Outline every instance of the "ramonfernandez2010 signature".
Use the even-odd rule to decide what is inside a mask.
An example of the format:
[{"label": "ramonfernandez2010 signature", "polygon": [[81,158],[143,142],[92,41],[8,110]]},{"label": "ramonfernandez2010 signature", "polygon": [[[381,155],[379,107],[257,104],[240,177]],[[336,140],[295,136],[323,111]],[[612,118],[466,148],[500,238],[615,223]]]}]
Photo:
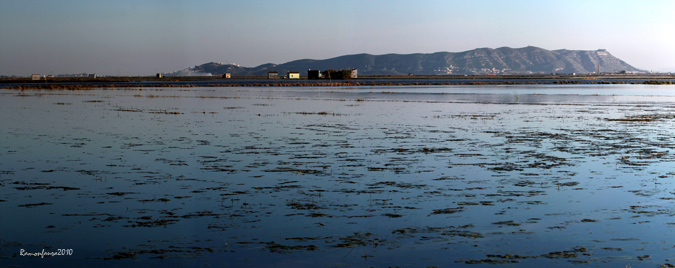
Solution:
[{"label": "ramonfernandez2010 signature", "polygon": [[73,254],[73,249],[57,249],[57,251],[46,251],[43,248],[41,252],[28,252],[23,249],[20,249],[20,256],[37,257],[43,258],[46,256],[69,256]]}]

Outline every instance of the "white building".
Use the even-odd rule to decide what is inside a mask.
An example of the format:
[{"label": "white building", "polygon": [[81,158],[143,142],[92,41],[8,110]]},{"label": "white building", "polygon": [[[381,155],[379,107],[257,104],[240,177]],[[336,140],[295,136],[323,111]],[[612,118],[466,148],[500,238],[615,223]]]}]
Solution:
[{"label": "white building", "polygon": [[288,74],[288,79],[300,79],[300,73],[298,72],[293,72],[289,71]]}]

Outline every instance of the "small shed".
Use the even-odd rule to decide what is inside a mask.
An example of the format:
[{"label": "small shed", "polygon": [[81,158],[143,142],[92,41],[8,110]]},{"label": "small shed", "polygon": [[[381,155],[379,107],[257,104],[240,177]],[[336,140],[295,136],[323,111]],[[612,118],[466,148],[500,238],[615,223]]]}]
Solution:
[{"label": "small shed", "polygon": [[268,74],[268,79],[278,79],[279,77],[278,72],[274,71],[269,71]]},{"label": "small shed", "polygon": [[40,80],[41,76],[40,78],[40,74],[32,74],[31,77],[31,79],[35,81],[36,80]]},{"label": "small shed", "polygon": [[288,74],[288,79],[298,79],[300,78],[300,74],[299,72],[289,71]]},{"label": "small shed", "polygon": [[156,76],[158,78],[162,78],[162,74],[161,73],[157,73]]},{"label": "small shed", "polygon": [[230,73],[226,73],[222,75],[222,78],[226,78],[227,79],[231,78],[231,74]]}]

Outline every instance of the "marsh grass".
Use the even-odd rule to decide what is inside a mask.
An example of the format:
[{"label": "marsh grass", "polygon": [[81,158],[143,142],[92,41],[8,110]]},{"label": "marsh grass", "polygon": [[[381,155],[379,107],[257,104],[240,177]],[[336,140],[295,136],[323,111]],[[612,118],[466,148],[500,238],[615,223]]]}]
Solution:
[{"label": "marsh grass", "polygon": [[675,119],[675,115],[667,114],[655,114],[651,115],[643,115],[629,116],[622,118],[605,118],[606,121],[633,122],[649,122],[664,119]]}]

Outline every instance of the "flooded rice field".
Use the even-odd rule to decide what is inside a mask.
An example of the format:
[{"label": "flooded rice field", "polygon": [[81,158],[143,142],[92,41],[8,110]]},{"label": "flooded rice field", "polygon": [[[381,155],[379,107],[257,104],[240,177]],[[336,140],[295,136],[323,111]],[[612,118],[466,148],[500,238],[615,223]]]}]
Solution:
[{"label": "flooded rice field", "polygon": [[367,267],[530,266],[673,267],[675,261],[675,90],[672,86],[617,85],[590,85],[582,86],[481,86],[261,88],[138,88],[74,91],[0,90],[0,230],[0,266],[32,267],[36,266],[167,267]]}]

